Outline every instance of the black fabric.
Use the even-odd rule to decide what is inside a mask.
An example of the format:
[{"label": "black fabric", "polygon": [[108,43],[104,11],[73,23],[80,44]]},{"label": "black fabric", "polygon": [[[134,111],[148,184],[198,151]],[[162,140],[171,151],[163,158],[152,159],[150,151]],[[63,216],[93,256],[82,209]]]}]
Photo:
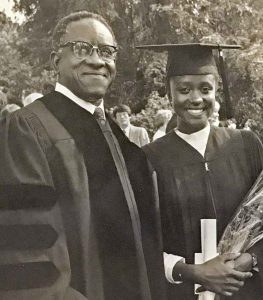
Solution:
[{"label": "black fabric", "polygon": [[0,210],[7,210],[32,209],[37,209],[48,210],[54,206],[56,202],[57,195],[53,188],[49,186],[42,186],[37,184],[33,185],[21,184],[17,185],[13,184],[14,185],[0,185]]},{"label": "black fabric", "polygon": [[18,224],[20,225],[0,225],[0,237],[1,235],[0,244],[0,250],[25,250],[32,249],[36,250],[43,249],[47,249],[51,247],[56,241],[58,237],[57,232],[48,224],[44,224],[24,225]]},{"label": "black fabric", "polygon": [[[262,169],[263,159],[262,146],[257,138],[251,133],[212,127],[210,133],[206,150],[205,158],[196,150],[172,131],[162,138],[144,147],[146,154],[157,171],[160,196],[160,203],[165,251],[185,257],[188,263],[194,263],[194,253],[200,253],[201,249],[200,240],[201,242],[200,219],[215,218],[212,199],[216,207],[218,238],[219,239],[237,207],[251,187]],[[169,285],[169,299],[173,299],[177,296],[181,299],[195,299],[192,284]],[[207,164],[209,171],[207,173],[205,164]]]},{"label": "black fabric", "polygon": [[211,48],[205,47],[196,46],[194,47],[181,47],[172,49],[168,51],[168,57],[166,69],[167,74],[167,78],[174,76],[188,75],[207,74],[218,74],[218,72],[214,56]]},{"label": "black fabric", "polygon": [[165,293],[164,288],[164,284],[166,280],[164,276],[163,260],[162,253],[163,252],[162,245],[162,240],[160,231],[159,216],[159,203],[155,202],[152,179],[149,175],[149,167],[145,155],[140,148],[130,141],[115,122],[111,118],[109,120],[112,130],[118,140],[125,160],[137,205],[140,217],[142,234],[143,246],[150,284],[153,299],[163,299]]},{"label": "black fabric", "polygon": [[[136,252],[131,225],[130,216],[118,174],[105,139],[94,117],[88,112],[84,110],[62,95],[55,92],[52,96],[42,98],[43,103],[55,116],[74,138],[77,145],[84,157],[87,169],[89,181],[91,204],[91,212],[96,228],[96,235],[98,240],[100,257],[102,263],[104,282],[104,293],[107,300],[116,299],[142,299],[139,287],[138,277],[138,267],[135,262]],[[115,123],[110,121],[112,129],[120,144],[127,166],[143,226],[143,232],[145,256],[148,261],[149,271],[162,272],[163,268],[161,263],[161,250],[152,252],[152,246],[161,245],[157,234],[155,222],[156,217],[152,199],[153,193],[151,180],[147,170],[145,155],[127,139]],[[82,275],[72,272],[72,287],[82,292],[79,286],[74,285]],[[149,274],[152,278],[151,287],[162,285],[158,276]],[[164,293],[161,287],[157,293],[156,287],[153,290],[153,299],[157,299]],[[81,254],[73,260],[78,266],[75,270],[81,270]],[[152,264],[153,260],[158,263]]]},{"label": "black fabric", "polygon": [[[0,285],[0,298],[4,300],[52,300],[60,300],[66,288],[69,284],[70,272],[70,266],[59,204],[46,156],[46,150],[50,140],[43,138],[46,133],[42,128],[42,133],[37,130],[32,132],[31,128],[37,125],[31,118],[27,119],[28,115],[26,108],[21,110],[1,120],[0,131],[0,155],[2,163],[0,170],[0,198],[1,202],[0,217],[1,234],[0,263],[1,272]],[[29,127],[29,120],[32,121]]]},{"label": "black fabric", "polygon": [[17,289],[15,290],[23,289],[38,288],[50,286],[58,279],[59,273],[55,266],[49,262],[32,262],[34,263],[20,264],[12,264],[0,265],[0,290],[8,290]]}]

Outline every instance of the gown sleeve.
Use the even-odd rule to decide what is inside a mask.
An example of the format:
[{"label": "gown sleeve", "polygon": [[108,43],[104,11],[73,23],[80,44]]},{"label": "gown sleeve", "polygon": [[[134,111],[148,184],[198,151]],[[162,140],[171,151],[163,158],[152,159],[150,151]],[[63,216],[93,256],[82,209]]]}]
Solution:
[{"label": "gown sleeve", "polygon": [[263,147],[262,143],[258,137],[257,135],[250,131],[245,130],[241,130],[241,133],[244,143],[247,156],[248,165],[251,167],[251,171],[254,178],[258,178],[257,177],[263,168]]},{"label": "gown sleeve", "polygon": [[0,176],[0,300],[30,300],[37,299],[42,300],[61,299],[54,296],[65,292],[70,280],[70,269],[63,224],[57,196],[47,158],[52,147],[47,135],[37,118],[26,109],[22,109],[1,120],[0,127],[0,155],[1,159]]},{"label": "gown sleeve", "polygon": [[[247,158],[249,165],[251,169],[251,173],[254,178],[257,178],[263,168],[263,147],[262,143],[258,137],[257,135],[250,131],[248,131],[242,130],[241,132],[246,150]],[[261,240],[251,248],[248,252],[256,254],[258,262],[258,264],[259,274],[255,273],[253,277],[260,277],[261,287],[263,286],[263,240]]]}]

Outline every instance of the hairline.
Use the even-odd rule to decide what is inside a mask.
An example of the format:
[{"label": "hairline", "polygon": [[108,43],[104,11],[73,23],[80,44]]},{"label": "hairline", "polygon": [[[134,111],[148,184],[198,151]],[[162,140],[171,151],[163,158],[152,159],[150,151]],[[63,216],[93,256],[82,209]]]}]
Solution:
[{"label": "hairline", "polygon": [[166,78],[166,84],[167,94],[170,101],[172,100],[171,95],[171,88],[170,84],[171,78],[177,78],[185,76],[190,76],[207,75],[212,75],[214,77],[216,90],[217,90],[218,86],[219,78],[219,74],[215,73],[208,73],[206,74],[192,74],[176,75],[170,76]]},{"label": "hairline", "polygon": [[131,114],[131,110],[129,106],[125,105],[121,105],[123,104],[116,106],[116,107],[113,112],[113,115],[115,119],[117,114],[117,113],[121,113],[125,112],[128,113],[129,117]]},{"label": "hairline", "polygon": [[89,12],[84,10],[85,11],[82,11],[74,12],[66,16],[59,20],[53,31],[52,40],[52,48],[53,50],[57,50],[59,48],[61,40],[63,39],[66,34],[67,27],[71,24],[75,22],[80,21],[84,19],[90,19],[95,20],[99,22],[105,26],[109,31],[111,34],[116,45],[117,45],[116,38],[114,33],[111,27],[103,17],[97,14]]}]

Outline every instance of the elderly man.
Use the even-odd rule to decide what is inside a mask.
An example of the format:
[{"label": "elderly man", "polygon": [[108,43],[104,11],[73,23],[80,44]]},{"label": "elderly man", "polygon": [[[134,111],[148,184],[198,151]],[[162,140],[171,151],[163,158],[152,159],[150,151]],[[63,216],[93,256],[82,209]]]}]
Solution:
[{"label": "elderly man", "polygon": [[58,76],[58,80],[55,90],[12,115],[1,123],[1,138],[0,155],[1,159],[0,180],[1,187],[0,192],[1,203],[0,214],[0,300],[6,300],[124,300],[157,300],[164,299],[163,279],[164,275],[157,207],[153,185],[144,153],[135,145],[129,141],[117,125],[105,115],[103,97],[115,77],[117,49],[116,41],[112,30],[101,16],[84,11],[69,14],[60,20],[54,31],[51,59]]},{"label": "elderly man", "polygon": [[114,108],[113,115],[116,120],[118,124],[130,141],[134,143],[138,146],[141,147],[149,143],[149,137],[147,132],[145,128],[132,125],[130,121],[131,110],[129,106],[122,104],[120,104]]},{"label": "elderly man", "polygon": [[[223,46],[196,44],[184,45],[160,45],[161,49],[168,50],[167,75],[167,82],[169,94],[177,117],[177,127],[165,136],[144,147],[146,153],[157,172],[160,196],[160,204],[164,242],[164,249],[171,264],[170,269],[169,299],[180,299],[191,300],[196,299],[193,283],[198,283],[204,287],[198,290],[207,290],[221,295],[220,299],[225,296],[240,300],[260,299],[262,295],[263,279],[263,267],[262,242],[256,244],[254,248],[249,249],[249,253],[235,254],[228,253],[216,256],[216,234],[219,239],[235,211],[252,186],[262,169],[263,163],[263,149],[260,140],[250,132],[216,127],[209,125],[209,118],[214,111],[216,90],[218,85],[218,72],[212,50]],[[206,253],[210,257],[217,256],[213,259],[203,262],[195,260],[203,254],[201,246],[204,239],[201,235],[201,219],[216,219],[217,227],[206,240],[210,248],[214,249],[214,253]],[[159,46],[145,46],[145,48],[157,50]],[[212,299],[203,297],[198,299]]]}]

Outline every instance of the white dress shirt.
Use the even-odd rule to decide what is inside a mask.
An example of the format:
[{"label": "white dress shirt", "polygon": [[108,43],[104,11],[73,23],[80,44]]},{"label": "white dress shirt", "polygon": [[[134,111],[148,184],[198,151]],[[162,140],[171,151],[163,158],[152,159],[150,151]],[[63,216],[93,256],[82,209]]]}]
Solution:
[{"label": "white dress shirt", "polygon": [[195,132],[191,134],[186,134],[181,132],[176,128],[174,129],[176,134],[184,140],[194,148],[204,157],[205,152],[207,144],[208,138],[210,131],[210,124],[208,123],[206,127],[199,131]]},{"label": "white dress shirt", "polygon": [[129,138],[130,132],[130,128],[131,128],[130,124],[124,129],[122,129],[126,136]]},{"label": "white dress shirt", "polygon": [[58,82],[57,82],[55,86],[55,91],[56,91],[64,95],[71,100],[76,103],[76,104],[92,114],[94,114],[94,112],[97,107],[101,108],[104,114],[104,118],[105,116],[104,103],[103,99],[101,99],[101,103],[97,106],[80,98],[73,93],[66,87]]}]

